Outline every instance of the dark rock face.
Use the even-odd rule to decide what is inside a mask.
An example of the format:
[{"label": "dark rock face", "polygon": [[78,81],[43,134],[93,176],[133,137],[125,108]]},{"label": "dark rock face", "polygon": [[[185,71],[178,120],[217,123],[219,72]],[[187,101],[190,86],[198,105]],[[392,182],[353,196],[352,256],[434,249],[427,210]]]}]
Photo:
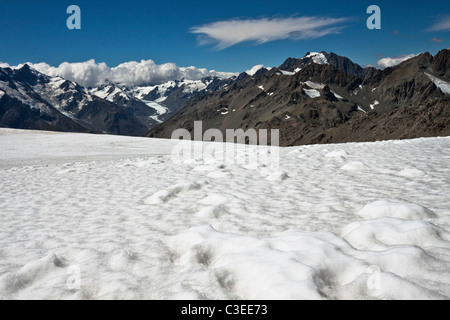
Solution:
[{"label": "dark rock face", "polygon": [[53,131],[82,132],[87,133],[92,131],[88,129],[68,118],[58,114],[52,115],[46,114],[42,114],[40,110],[32,108],[29,106],[24,104],[17,99],[9,97],[8,95],[4,95],[0,100],[0,127],[22,129],[46,130]]},{"label": "dark rock face", "polygon": [[336,67],[338,69],[343,71],[347,74],[354,75],[358,77],[363,78],[372,74],[376,69],[371,67],[363,68],[349,59],[345,57],[343,57],[331,52],[331,53],[322,52],[327,59],[329,64]]},{"label": "dark rock face", "polygon": [[120,135],[125,135],[138,136],[142,135],[142,132],[146,130],[145,126],[136,121],[134,117],[118,106],[111,102],[99,99],[95,99],[92,101],[87,103],[78,114],[77,117],[85,123],[90,124],[87,126],[91,127],[100,133],[106,133]]},{"label": "dark rock face", "polygon": [[450,78],[450,50],[442,50],[435,56],[433,60],[432,67],[436,74],[443,77]]},{"label": "dark rock face", "polygon": [[160,94],[157,87],[155,89],[148,93],[147,95],[143,96],[144,101],[145,100],[152,101],[158,100],[156,99],[160,98]]},{"label": "dark rock face", "polygon": [[[244,77],[211,94],[199,96],[193,99],[170,119],[149,131],[145,136],[170,138],[173,131],[179,128],[192,129],[194,121],[203,120],[203,131],[213,127],[221,130],[225,136],[225,129],[280,129],[280,144],[284,146],[317,143],[334,143],[356,141],[371,141],[387,139],[399,139],[450,134],[450,96],[437,87],[431,77],[436,77],[443,81],[450,83],[449,70],[449,50],[443,50],[434,57],[426,53],[404,62],[396,67],[383,70],[371,68],[362,68],[348,59],[334,54],[323,53],[328,60],[328,64],[320,64],[312,63],[310,58],[297,59],[289,58],[279,67],[252,77]],[[291,72],[298,68],[302,69],[293,75],[283,75],[281,70]]]}]

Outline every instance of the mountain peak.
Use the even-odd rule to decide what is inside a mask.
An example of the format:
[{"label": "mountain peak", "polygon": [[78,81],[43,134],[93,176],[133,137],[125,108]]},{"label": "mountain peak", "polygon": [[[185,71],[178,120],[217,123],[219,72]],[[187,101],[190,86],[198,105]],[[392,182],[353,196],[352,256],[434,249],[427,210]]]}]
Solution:
[{"label": "mountain peak", "polygon": [[20,69],[16,70],[16,71],[14,75],[14,80],[27,83],[31,85],[35,85],[37,83],[38,77],[38,72],[33,69],[27,64],[24,64]]},{"label": "mountain peak", "polygon": [[326,56],[327,54],[327,53],[323,51],[321,52],[309,52],[301,59],[310,59],[313,63],[320,64],[329,64]]},{"label": "mountain peak", "polygon": [[361,78],[364,78],[374,72],[374,68],[363,68],[359,65],[355,63],[348,58],[337,54],[332,52],[328,53],[325,51],[320,52],[307,52],[303,58],[290,58],[286,59],[284,63],[278,68],[285,71],[294,72],[295,69],[299,68],[303,68],[313,63],[323,65],[330,65],[335,67],[338,69],[343,71],[348,74],[355,75]]},{"label": "mountain peak", "polygon": [[24,72],[31,72],[31,69],[29,65],[28,64],[24,64],[19,70],[19,71]]}]

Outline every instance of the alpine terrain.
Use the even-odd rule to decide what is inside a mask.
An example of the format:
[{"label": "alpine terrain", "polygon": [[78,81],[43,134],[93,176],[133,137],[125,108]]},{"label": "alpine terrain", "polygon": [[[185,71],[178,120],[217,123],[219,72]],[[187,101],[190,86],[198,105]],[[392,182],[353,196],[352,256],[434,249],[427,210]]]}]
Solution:
[{"label": "alpine terrain", "polygon": [[450,50],[442,50],[434,56],[428,53],[421,54],[394,67],[382,70],[369,67],[364,69],[347,58],[331,53],[309,53],[301,59],[290,58],[277,68],[267,69],[262,68],[253,73],[243,73],[223,86],[216,92],[206,92],[190,99],[184,107],[168,120],[149,131],[146,135],[150,137],[170,138],[173,131],[178,128],[185,128],[192,132],[194,120],[203,120],[203,130],[214,128],[221,129],[225,135],[225,129],[280,129],[280,144],[284,146],[322,143],[330,143],[368,141],[450,135]]},{"label": "alpine terrain", "polygon": [[142,136],[150,129],[168,118],[183,105],[185,101],[215,82],[221,82],[218,78],[208,78],[196,81],[188,80],[172,81],[157,85],[139,86],[130,88],[109,82],[97,88],[85,88],[74,82],[58,77],[49,77],[25,65],[19,69],[0,68],[0,127],[24,129],[30,129],[73,132],[101,133],[136,136]]}]

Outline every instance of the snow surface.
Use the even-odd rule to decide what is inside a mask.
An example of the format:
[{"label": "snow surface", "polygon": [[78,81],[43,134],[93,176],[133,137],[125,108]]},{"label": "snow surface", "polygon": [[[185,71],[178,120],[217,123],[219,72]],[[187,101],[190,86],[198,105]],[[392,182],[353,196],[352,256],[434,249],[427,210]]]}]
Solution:
[{"label": "snow surface", "polygon": [[309,97],[314,98],[320,97],[320,92],[314,89],[303,89],[304,91]]},{"label": "snow surface", "polygon": [[[349,299],[450,299],[450,213],[448,192],[450,185],[450,137],[369,143],[356,143],[268,149],[279,152],[279,163],[224,161],[220,154],[225,144],[196,142],[195,147],[214,147],[210,157],[203,159],[197,154],[193,158],[181,159],[170,155],[179,141],[114,136],[40,132],[0,129],[0,299]],[[265,147],[239,145],[232,160],[238,160],[246,155],[267,152]]]},{"label": "snow surface", "polygon": [[450,83],[442,80],[427,73],[425,73],[436,86],[441,89],[442,92],[446,94],[450,94]]}]

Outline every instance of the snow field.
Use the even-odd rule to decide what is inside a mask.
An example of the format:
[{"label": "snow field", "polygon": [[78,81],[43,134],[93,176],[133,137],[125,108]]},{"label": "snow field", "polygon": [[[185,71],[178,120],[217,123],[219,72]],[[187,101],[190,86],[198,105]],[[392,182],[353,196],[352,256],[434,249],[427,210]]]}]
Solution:
[{"label": "snow field", "polygon": [[[224,161],[219,147],[212,149],[212,156],[202,160],[197,153],[190,159],[174,159],[171,153],[175,141],[123,137],[49,133],[0,129],[0,299],[352,299],[450,299],[450,215],[448,190],[450,181],[450,138],[438,138],[370,143],[307,146],[280,149],[278,165]],[[261,147],[240,147],[234,159],[267,151]]]}]

